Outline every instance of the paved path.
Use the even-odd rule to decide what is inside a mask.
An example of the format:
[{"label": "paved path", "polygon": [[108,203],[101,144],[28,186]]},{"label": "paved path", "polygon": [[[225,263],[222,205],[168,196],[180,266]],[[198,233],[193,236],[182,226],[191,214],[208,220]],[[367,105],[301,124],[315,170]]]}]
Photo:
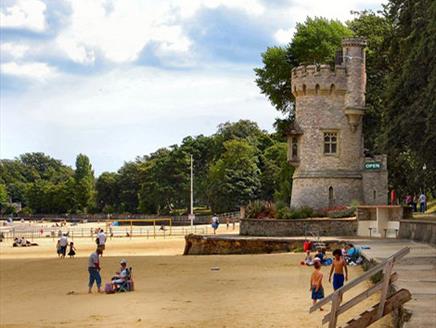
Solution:
[{"label": "paved path", "polygon": [[395,284],[398,289],[405,288],[409,290],[412,294],[412,300],[405,304],[405,309],[412,312],[412,318],[403,326],[408,328],[429,327],[436,327],[436,248],[429,245],[408,240],[366,240],[364,241],[354,241],[355,245],[359,246],[366,245],[371,247],[367,250],[363,250],[363,254],[368,258],[379,262],[387,258],[397,251],[404,247],[409,247],[411,252],[397,264],[394,267],[395,271],[399,274],[399,278]]}]

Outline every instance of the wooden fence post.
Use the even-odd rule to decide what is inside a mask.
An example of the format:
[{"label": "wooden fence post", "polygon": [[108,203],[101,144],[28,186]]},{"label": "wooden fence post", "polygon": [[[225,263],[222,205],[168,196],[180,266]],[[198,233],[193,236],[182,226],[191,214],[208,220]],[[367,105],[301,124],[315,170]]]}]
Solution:
[{"label": "wooden fence post", "polygon": [[381,318],[383,316],[384,306],[388,295],[390,280],[391,275],[394,263],[394,259],[391,259],[391,260],[387,262],[384,268],[383,273],[383,285],[381,290],[381,294],[380,301],[377,313],[377,318]]}]

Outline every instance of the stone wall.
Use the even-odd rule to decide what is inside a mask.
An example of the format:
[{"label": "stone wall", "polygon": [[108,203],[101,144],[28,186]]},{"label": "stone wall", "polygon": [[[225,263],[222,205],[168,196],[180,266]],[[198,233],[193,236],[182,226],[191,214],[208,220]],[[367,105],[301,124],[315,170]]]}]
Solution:
[{"label": "stone wall", "polygon": [[436,246],[436,222],[423,221],[411,220],[401,220],[400,223],[399,238],[404,239],[409,239],[422,242],[428,243]]},{"label": "stone wall", "polygon": [[240,235],[251,236],[303,236],[309,232],[319,233],[320,237],[327,236],[357,236],[357,220],[354,218],[339,219],[321,218],[319,219],[303,219],[289,220],[267,219],[242,219],[240,225]]},{"label": "stone wall", "polygon": [[[184,255],[212,255],[243,254],[255,254],[288,252],[302,249],[304,241],[302,238],[247,237],[245,236],[231,235],[225,236],[219,235],[203,236],[191,234],[186,236],[185,237],[185,246]],[[322,240],[328,250],[339,248],[346,242],[342,240],[333,239],[331,240]]]},{"label": "stone wall", "polygon": [[382,167],[378,170],[365,170],[362,172],[362,176],[363,198],[364,204],[371,205],[386,205],[388,200],[388,180],[387,159],[387,155],[377,155],[373,158],[366,157],[363,163],[370,163],[376,161],[381,163]]}]

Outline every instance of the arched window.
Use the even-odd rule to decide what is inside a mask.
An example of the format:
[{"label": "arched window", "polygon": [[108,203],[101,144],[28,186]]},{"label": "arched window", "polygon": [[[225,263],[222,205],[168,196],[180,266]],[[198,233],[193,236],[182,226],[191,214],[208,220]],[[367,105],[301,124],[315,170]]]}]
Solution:
[{"label": "arched window", "polygon": [[333,84],[331,84],[330,89],[330,94],[333,94],[335,91],[335,85]]},{"label": "arched window", "polygon": [[333,208],[334,206],[334,193],[333,188],[331,185],[329,188],[329,208]]},{"label": "arched window", "polygon": [[319,84],[316,84],[315,88],[315,92],[317,96],[319,94],[319,90],[320,88]]},{"label": "arched window", "polygon": [[377,195],[377,194],[376,190],[373,190],[373,199],[375,202]]},{"label": "arched window", "polygon": [[292,160],[297,160],[298,158],[298,142],[297,137],[292,137],[291,142],[291,156]]},{"label": "arched window", "polygon": [[303,95],[306,95],[306,86],[307,85],[303,84]]}]

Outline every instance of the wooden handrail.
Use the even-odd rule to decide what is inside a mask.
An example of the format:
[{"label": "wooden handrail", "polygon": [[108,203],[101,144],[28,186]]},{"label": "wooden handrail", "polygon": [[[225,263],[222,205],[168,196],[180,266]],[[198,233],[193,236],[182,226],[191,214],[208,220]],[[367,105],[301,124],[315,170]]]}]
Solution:
[{"label": "wooden handrail", "polygon": [[[383,285],[383,282],[379,282],[379,283],[373,286],[367,290],[356,296],[352,299],[340,306],[336,312],[336,315],[339,315],[345,312],[363,300],[367,298],[382,289]],[[332,315],[333,314],[329,313],[323,318],[322,323],[323,324],[327,323],[330,319]],[[390,279],[390,283],[392,283],[398,279],[398,275],[397,273],[393,273]]]},{"label": "wooden handrail", "polygon": [[309,313],[311,313],[322,307],[324,305],[333,300],[336,295],[341,295],[353,287],[370,278],[371,276],[384,269],[384,268],[389,261],[393,261],[394,264],[397,261],[402,258],[410,252],[410,248],[405,247],[385,260],[381,263],[375,266],[367,271],[361,276],[353,280],[347,284],[333,292],[333,293],[329,295],[315,304],[310,308]]}]

